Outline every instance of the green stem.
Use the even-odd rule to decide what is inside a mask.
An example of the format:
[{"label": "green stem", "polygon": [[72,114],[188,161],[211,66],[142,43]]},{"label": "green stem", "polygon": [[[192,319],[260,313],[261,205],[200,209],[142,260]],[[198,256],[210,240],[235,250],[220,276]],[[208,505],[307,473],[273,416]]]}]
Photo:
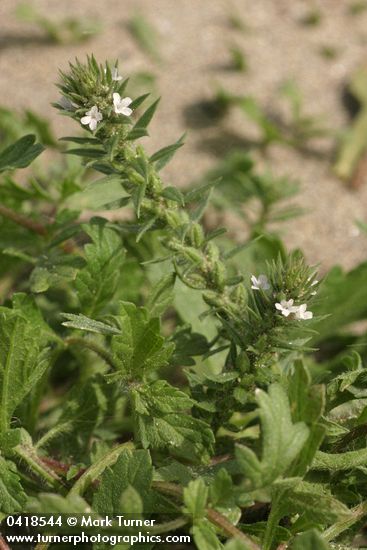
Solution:
[{"label": "green stem", "polygon": [[25,461],[32,471],[44,480],[50,487],[59,489],[62,487],[62,483],[60,477],[51,469],[46,466],[33,448],[27,445],[21,444],[14,448],[14,453],[20,458]]},{"label": "green stem", "polygon": [[[262,550],[253,540],[227,520],[224,516],[214,509],[209,507],[206,510],[207,519],[213,524],[220,528],[228,537],[233,537],[243,542],[249,550]],[[179,486],[175,484],[167,482],[153,482],[153,488],[160,492],[177,498],[182,500],[183,494],[183,489]]]},{"label": "green stem", "polygon": [[327,541],[332,541],[342,533],[353,525],[367,515],[367,500],[357,506],[351,510],[351,515],[347,518],[336,523],[323,532],[323,538]]},{"label": "green stem", "polygon": [[40,223],[34,221],[34,220],[30,219],[23,215],[18,213],[7,207],[3,205],[0,205],[0,214],[8,219],[21,226],[39,235],[43,236],[47,236],[47,230],[45,226]]},{"label": "green stem", "polygon": [[76,482],[68,494],[73,495],[82,495],[86,490],[101,474],[106,468],[114,464],[117,460],[122,452],[130,449],[134,449],[134,444],[131,442],[126,442],[114,448],[87,469],[83,474]]},{"label": "green stem", "polygon": [[65,433],[71,431],[73,426],[73,422],[71,420],[60,425],[56,425],[53,427],[48,431],[39,439],[35,445],[35,448],[38,449],[46,446],[51,439],[52,441],[52,439],[60,434]]},{"label": "green stem", "polygon": [[83,338],[77,337],[69,337],[64,340],[64,343],[68,346],[79,346],[84,347],[92,351],[102,358],[109,366],[116,370],[116,366],[112,357],[107,350],[91,341]]}]

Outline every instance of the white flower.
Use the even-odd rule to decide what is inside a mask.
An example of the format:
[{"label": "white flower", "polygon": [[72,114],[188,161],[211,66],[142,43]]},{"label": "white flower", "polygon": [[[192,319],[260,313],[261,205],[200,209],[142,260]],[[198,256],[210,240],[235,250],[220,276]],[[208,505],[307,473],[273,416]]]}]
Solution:
[{"label": "white flower", "polygon": [[112,80],[117,81],[121,81],[123,77],[118,73],[118,68],[116,67],[114,67],[112,71]]},{"label": "white flower", "polygon": [[298,307],[293,305],[295,300],[291,299],[289,301],[283,300],[279,303],[275,303],[275,308],[281,312],[283,316],[288,317],[290,314],[295,313],[298,311]]},{"label": "white flower", "polygon": [[302,304],[296,308],[295,315],[296,319],[301,320],[305,320],[312,319],[313,317],[313,313],[310,311],[306,311],[307,309],[307,304]]},{"label": "white flower", "polygon": [[133,112],[131,108],[128,107],[132,103],[132,99],[128,97],[122,98],[121,97],[119,93],[113,93],[113,99],[114,109],[115,113],[120,114],[122,114],[126,116],[130,116]]},{"label": "white flower", "polygon": [[253,275],[251,277],[252,286],[250,287],[255,290],[261,290],[259,289],[268,290],[270,289],[270,284],[266,275],[262,274],[261,274],[257,277]]},{"label": "white flower", "polygon": [[93,131],[95,131],[97,127],[98,122],[100,122],[103,118],[103,116],[101,112],[99,112],[98,108],[95,104],[90,110],[86,112],[86,115],[81,118],[81,123],[84,125],[89,125],[89,128]]},{"label": "white flower", "polygon": [[[112,80],[115,81],[121,81],[123,77],[118,73],[118,68],[116,67],[114,67],[111,72]],[[104,73],[106,74],[107,73],[107,69],[104,69]]]}]

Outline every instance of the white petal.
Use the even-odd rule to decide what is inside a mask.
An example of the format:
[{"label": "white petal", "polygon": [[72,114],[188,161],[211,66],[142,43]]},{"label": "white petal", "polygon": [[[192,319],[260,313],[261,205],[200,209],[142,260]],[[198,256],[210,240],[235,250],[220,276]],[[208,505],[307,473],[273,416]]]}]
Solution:
[{"label": "white petal", "polygon": [[276,309],[281,311],[283,310],[283,306],[279,303],[276,303],[275,306]]},{"label": "white petal", "polygon": [[306,311],[303,315],[303,319],[307,320],[308,319],[312,319],[313,317],[313,313],[310,311]]},{"label": "white petal", "polygon": [[127,107],[123,107],[121,111],[122,114],[126,116],[130,116],[132,114],[133,110]]},{"label": "white petal", "polygon": [[101,112],[97,112],[99,113],[96,113],[95,118],[95,120],[99,122],[100,121],[103,119],[103,116]]},{"label": "white petal", "polygon": [[95,131],[97,127],[97,120],[93,118],[93,120],[92,118],[89,124],[89,128],[93,131]]},{"label": "white petal", "polygon": [[85,116],[80,119],[81,123],[81,124],[86,125],[90,123],[91,119],[92,118],[88,115],[89,116]]},{"label": "white petal", "polygon": [[121,105],[123,105],[125,107],[129,106],[132,102],[132,99],[130,97],[126,97],[121,100]]},{"label": "white petal", "polygon": [[115,92],[114,94],[113,92],[113,102],[115,105],[120,103],[121,101],[121,97],[119,93]]},{"label": "white petal", "polygon": [[122,75],[121,77],[118,73],[118,68],[116,67],[115,66],[112,72],[112,78],[114,81],[118,81],[122,80]]}]

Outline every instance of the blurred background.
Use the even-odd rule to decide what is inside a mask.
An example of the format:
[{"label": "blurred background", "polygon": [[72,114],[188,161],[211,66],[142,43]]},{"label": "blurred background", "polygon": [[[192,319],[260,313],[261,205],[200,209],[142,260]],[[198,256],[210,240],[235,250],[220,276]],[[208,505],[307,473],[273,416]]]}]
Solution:
[{"label": "blurred background", "polygon": [[[161,103],[144,144],[151,151],[175,141],[186,131],[185,145],[165,170],[167,184],[191,185],[235,151],[252,156],[259,170],[299,183],[300,190],[295,202],[305,210],[302,216],[291,219],[279,229],[288,246],[303,248],[310,263],[320,263],[323,271],[337,262],[348,269],[366,257],[366,236],[355,223],[367,221],[367,126],[364,99],[367,107],[367,78],[364,67],[367,62],[367,1],[357,0],[106,0],[99,2],[88,0],[30,0],[20,3],[13,0],[0,0],[0,130],[2,141],[6,140],[7,125],[14,131],[14,110],[20,124],[42,127],[43,119],[50,120],[50,126],[43,127],[44,132],[50,130],[58,138],[78,131],[72,122],[58,114],[51,104],[59,99],[56,83],[59,69],[66,70],[69,62],[93,52],[99,62],[118,59],[120,75],[132,77],[129,95],[150,91],[154,97],[161,96]],[[234,228],[240,238],[244,228],[239,222]]]}]

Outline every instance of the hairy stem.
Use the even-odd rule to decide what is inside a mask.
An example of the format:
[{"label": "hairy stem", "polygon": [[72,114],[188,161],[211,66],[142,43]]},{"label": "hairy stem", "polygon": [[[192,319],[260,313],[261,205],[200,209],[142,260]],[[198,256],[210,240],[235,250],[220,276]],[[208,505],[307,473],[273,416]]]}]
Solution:
[{"label": "hairy stem", "polygon": [[104,470],[115,463],[122,452],[134,448],[133,442],[126,442],[114,448],[105,455],[86,470],[76,482],[68,494],[78,495],[82,495],[91,484],[95,480],[99,477]]},{"label": "hairy stem", "polygon": [[8,219],[21,226],[39,235],[43,236],[47,236],[47,231],[46,227],[42,224],[31,219],[5,206],[0,204],[0,214]]},{"label": "hairy stem", "polygon": [[[215,510],[209,507],[206,511],[207,519],[213,524],[220,528],[227,536],[236,538],[244,542],[250,550],[261,550],[259,546],[248,536],[238,529],[221,514]],[[153,488],[162,493],[178,498],[182,501],[183,493],[183,489],[179,486],[175,484],[167,482],[157,482],[153,482]]]},{"label": "hairy stem", "polygon": [[45,482],[50,487],[59,489],[63,486],[60,478],[53,470],[46,466],[42,459],[38,456],[35,450],[31,446],[21,444],[14,448],[15,455],[25,461],[31,470],[33,472]]},{"label": "hairy stem", "polygon": [[327,541],[331,541],[337,537],[343,532],[359,521],[365,516],[367,515],[367,501],[366,501],[354,507],[351,511],[351,516],[343,520],[338,521],[326,530],[325,530],[323,534],[323,538]]},{"label": "hairy stem", "polygon": [[92,351],[102,358],[108,365],[114,369],[116,369],[116,366],[111,355],[105,349],[91,341],[83,338],[77,337],[69,337],[64,340],[64,343],[68,346],[80,346],[88,349]]}]

